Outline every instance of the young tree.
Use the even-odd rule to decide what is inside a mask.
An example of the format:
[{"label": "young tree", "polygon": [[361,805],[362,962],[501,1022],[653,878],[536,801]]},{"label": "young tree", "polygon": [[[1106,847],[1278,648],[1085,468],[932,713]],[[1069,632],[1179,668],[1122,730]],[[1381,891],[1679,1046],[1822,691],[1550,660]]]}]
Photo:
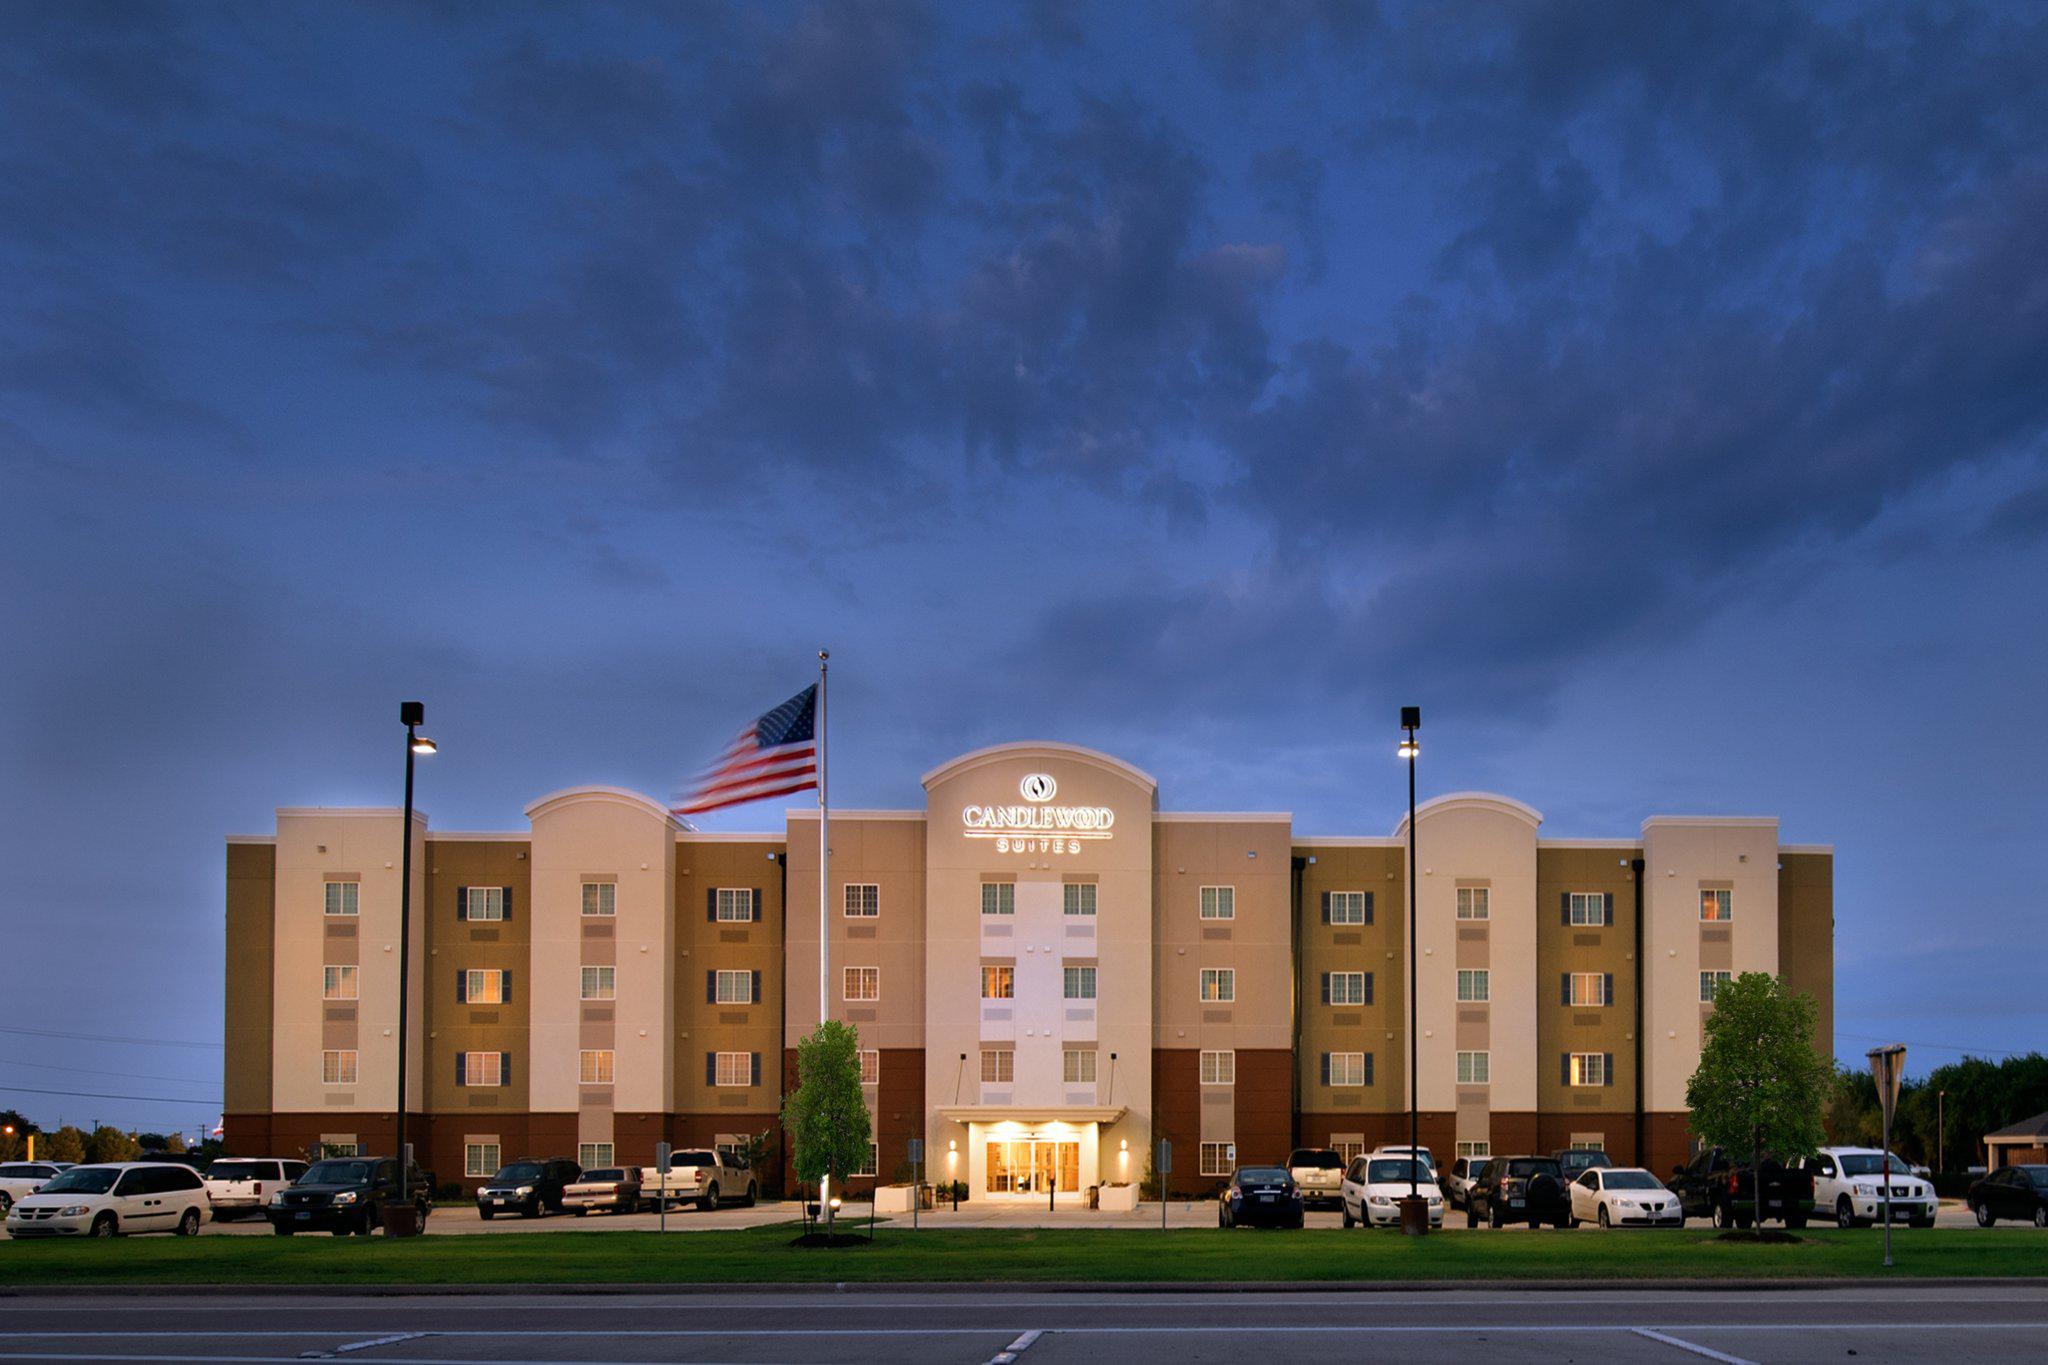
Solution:
[{"label": "young tree", "polygon": [[94,1163],[134,1161],[141,1154],[142,1146],[133,1134],[108,1125],[99,1125],[85,1140],[85,1160]]},{"label": "young tree", "polygon": [[[867,1161],[871,1139],[871,1125],[860,1085],[858,1030],[840,1021],[826,1021],[798,1043],[798,1085],[783,1106],[783,1124],[793,1142],[793,1164],[798,1181],[815,1183],[829,1176],[835,1186]],[[823,1210],[830,1225],[832,1212]]]},{"label": "young tree", "polygon": [[1767,1149],[1785,1157],[1812,1155],[1825,1139],[1821,1110],[1834,1083],[1834,1064],[1812,1047],[1817,1008],[1810,996],[1788,996],[1777,978],[1765,973],[1746,972],[1719,987],[1706,1025],[1700,1062],[1686,1089],[1691,1128],[1704,1142],[1751,1154],[1751,1172],[1758,1198],[1757,1221],[1762,1222],[1762,1156]]},{"label": "young tree", "polygon": [[85,1136],[81,1130],[71,1125],[64,1125],[38,1142],[38,1155],[40,1159],[77,1164],[86,1161]]}]

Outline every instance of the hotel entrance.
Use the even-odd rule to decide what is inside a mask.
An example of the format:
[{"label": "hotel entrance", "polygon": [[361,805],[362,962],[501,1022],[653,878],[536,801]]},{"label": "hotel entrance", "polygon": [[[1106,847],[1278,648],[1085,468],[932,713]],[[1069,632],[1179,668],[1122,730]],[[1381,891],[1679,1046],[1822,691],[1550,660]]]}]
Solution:
[{"label": "hotel entrance", "polygon": [[[944,1152],[942,1172],[965,1183],[969,1199],[1045,1206],[1050,1201],[1062,1208],[1087,1206],[1090,1189],[1106,1180],[1128,1182],[1137,1178],[1130,1171],[1129,1152],[1120,1147],[1107,1170],[1101,1161],[1101,1126],[1118,1122],[1127,1112],[1120,1106],[1051,1106],[1044,1108],[977,1106],[941,1106],[936,1112],[941,1121],[960,1124],[965,1130],[959,1139],[938,1137],[932,1150]],[[1136,1143],[1142,1159],[1143,1141]]]},{"label": "hotel entrance", "polygon": [[1044,1197],[1050,1194],[1077,1194],[1081,1188],[1081,1143],[1073,1140],[1025,1140],[1017,1141],[990,1141],[985,1144],[986,1193],[992,1196],[1018,1195]]}]

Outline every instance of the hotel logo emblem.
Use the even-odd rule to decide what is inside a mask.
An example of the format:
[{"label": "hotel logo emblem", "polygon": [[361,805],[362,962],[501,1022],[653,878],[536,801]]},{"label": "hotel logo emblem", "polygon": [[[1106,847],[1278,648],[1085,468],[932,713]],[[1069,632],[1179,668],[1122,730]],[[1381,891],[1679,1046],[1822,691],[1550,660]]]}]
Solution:
[{"label": "hotel logo emblem", "polygon": [[1025,775],[1020,783],[1020,794],[1028,801],[1039,803],[1048,802],[1056,795],[1057,788],[1055,780],[1051,775],[1043,773],[1032,773]]}]

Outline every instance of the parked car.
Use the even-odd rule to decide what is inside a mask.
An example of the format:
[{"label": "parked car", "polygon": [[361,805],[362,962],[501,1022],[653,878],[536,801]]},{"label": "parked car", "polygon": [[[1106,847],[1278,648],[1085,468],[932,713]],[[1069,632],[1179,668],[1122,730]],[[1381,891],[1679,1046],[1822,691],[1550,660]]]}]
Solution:
[{"label": "parked car", "polygon": [[0,1219],[4,1216],[16,1201],[36,1192],[44,1183],[62,1172],[57,1164],[41,1162],[0,1162]]},{"label": "parked car", "polygon": [[1299,1229],[1304,1225],[1304,1206],[1302,1193],[1287,1170],[1277,1167],[1242,1167],[1235,1172],[1219,1201],[1219,1228],[1264,1225]]},{"label": "parked car", "polygon": [[[1707,1217],[1719,1228],[1749,1228],[1759,1218],[1755,1181],[1747,1164],[1735,1160],[1721,1147],[1704,1148],[1688,1164],[1675,1167],[1669,1187],[1678,1195],[1687,1217]],[[1793,1229],[1805,1226],[1814,1208],[1812,1172],[1783,1164],[1767,1154],[1762,1164],[1762,1218],[1780,1220]]]},{"label": "parked car", "polygon": [[1341,1187],[1344,1170],[1343,1158],[1332,1148],[1311,1149],[1303,1148],[1292,1152],[1287,1163],[1290,1176],[1300,1190],[1305,1204],[1322,1203],[1335,1205],[1341,1203]]},{"label": "parked car", "polygon": [[[277,1235],[291,1235],[298,1232],[327,1231],[337,1236],[353,1234],[366,1236],[382,1225],[382,1208],[401,1199],[398,1160],[391,1158],[362,1157],[334,1157],[314,1162],[296,1182],[275,1194],[264,1212]],[[430,1210],[431,1178],[413,1167],[410,1186],[411,1196],[423,1228]]]},{"label": "parked car", "polygon": [[1584,1221],[1596,1222],[1603,1229],[1616,1226],[1683,1227],[1684,1217],[1679,1198],[1646,1169],[1602,1166],[1584,1169],[1568,1188],[1572,1226]]},{"label": "parked car", "polygon": [[658,1204],[692,1203],[707,1211],[716,1209],[722,1201],[736,1197],[750,1207],[758,1200],[758,1185],[743,1155],[711,1149],[687,1149],[672,1153],[666,1173],[654,1167],[642,1168],[643,1194]]},{"label": "parked car", "polygon": [[300,1160],[267,1158],[221,1158],[214,1161],[205,1172],[204,1181],[214,1221],[227,1221],[247,1215],[261,1216],[272,1195],[295,1181],[307,1171],[308,1163]]},{"label": "parked car", "polygon": [[1439,1182],[1449,1207],[1461,1209],[1467,1207],[1470,1188],[1479,1173],[1487,1163],[1487,1157],[1461,1157],[1454,1160],[1449,1169],[1444,1172]]},{"label": "parked car", "polygon": [[1614,1164],[1604,1151],[1584,1149],[1563,1149],[1552,1153],[1553,1158],[1557,1160],[1566,1181],[1575,1181],[1586,1170],[1600,1168],[1611,1168]]},{"label": "parked car", "polygon": [[1395,1144],[1376,1147],[1370,1155],[1377,1156],[1403,1157],[1412,1153],[1417,1155],[1434,1171],[1435,1163],[1431,1150],[1426,1146],[1412,1146],[1405,1144]]},{"label": "parked car", "polygon": [[[1885,1153],[1880,1149],[1857,1147],[1822,1147],[1815,1156],[1795,1160],[1791,1165],[1810,1174],[1813,1184],[1813,1210],[1822,1217],[1832,1213],[1839,1228],[1850,1228],[1885,1219]],[[1932,1183],[1913,1174],[1913,1167],[1894,1154],[1890,1158],[1891,1218],[1921,1227],[1934,1227],[1938,1202]]]},{"label": "parked car", "polygon": [[2000,1218],[2031,1221],[2036,1228],[2048,1228],[2048,1165],[2026,1164],[2004,1167],[1974,1182],[1968,1191],[1967,1202],[1980,1226],[1990,1227]]},{"label": "parked car", "polygon": [[1558,1161],[1548,1156],[1510,1156],[1491,1158],[1468,1191],[1468,1226],[1478,1226],[1482,1220],[1496,1229],[1511,1221],[1526,1221],[1532,1228],[1546,1221],[1556,1228],[1566,1227],[1570,1214],[1569,1197]]},{"label": "parked car", "polygon": [[197,1234],[209,1207],[200,1174],[180,1164],[133,1162],[77,1166],[53,1176],[36,1192],[16,1202],[5,1220],[9,1236],[21,1239],[75,1235],[102,1237],[153,1232],[172,1232],[183,1237]]},{"label": "parked car", "polygon": [[1398,1155],[1376,1154],[1355,1158],[1346,1172],[1341,1187],[1343,1227],[1399,1225],[1399,1201],[1409,1197],[1411,1189],[1428,1201],[1429,1226],[1442,1227],[1444,1197],[1429,1162],[1411,1156],[1404,1150]]},{"label": "parked car", "polygon": [[642,1189],[639,1171],[635,1168],[609,1167],[586,1171],[564,1189],[563,1204],[578,1216],[584,1216],[594,1210],[605,1210],[616,1213],[636,1212],[642,1204]]},{"label": "parked car", "polygon": [[527,1158],[505,1165],[477,1191],[476,1200],[481,1219],[488,1221],[498,1213],[515,1213],[530,1218],[564,1210],[566,1189],[580,1179],[582,1172],[578,1163],[562,1158],[540,1159]]}]

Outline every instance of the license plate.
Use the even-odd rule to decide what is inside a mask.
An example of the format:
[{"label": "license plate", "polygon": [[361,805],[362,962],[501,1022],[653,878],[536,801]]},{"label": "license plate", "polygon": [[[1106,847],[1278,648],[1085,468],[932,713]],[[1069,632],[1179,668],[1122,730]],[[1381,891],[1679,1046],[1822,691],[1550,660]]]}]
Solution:
[{"label": "license plate", "polygon": [[1260,1194],[1256,1196],[1259,1203],[1266,1203],[1272,1202],[1275,1196],[1268,1194]]},{"label": "license plate", "polygon": [[300,1211],[295,1214],[296,1220],[303,1221],[310,1221],[312,1214],[308,1211]]},{"label": "license plate", "polygon": [[1523,1207],[1525,1204],[1525,1200],[1521,1198],[1511,1198],[1509,1201],[1509,1207]]}]

